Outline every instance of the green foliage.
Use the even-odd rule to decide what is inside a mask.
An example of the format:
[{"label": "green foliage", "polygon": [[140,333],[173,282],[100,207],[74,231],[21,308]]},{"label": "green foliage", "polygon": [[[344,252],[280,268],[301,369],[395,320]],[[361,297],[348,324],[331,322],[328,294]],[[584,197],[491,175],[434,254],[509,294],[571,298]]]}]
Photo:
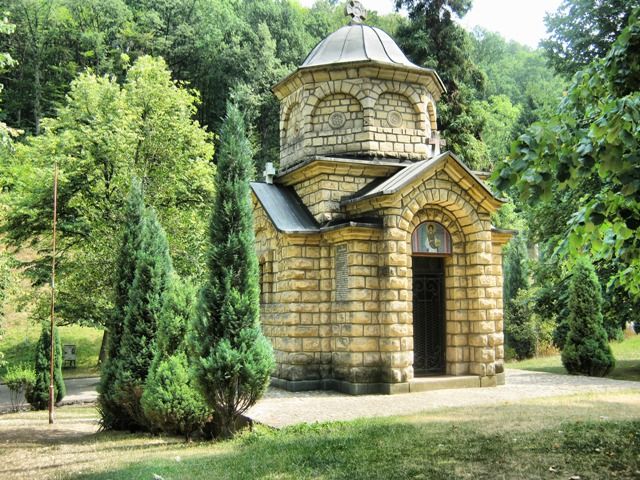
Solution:
[{"label": "green foliage", "polygon": [[504,278],[503,295],[504,303],[507,304],[517,296],[518,292],[522,289],[527,289],[529,284],[527,243],[523,233],[518,233],[510,242],[504,253]]},{"label": "green foliage", "polygon": [[401,49],[416,63],[436,70],[442,79],[447,89],[438,105],[440,129],[447,142],[447,148],[459,155],[471,169],[488,169],[491,165],[488,151],[481,139],[485,118],[481,105],[475,102],[478,94],[484,87],[484,77],[471,58],[472,46],[470,36],[454,19],[456,15],[462,17],[471,7],[471,0],[396,0],[397,7],[406,7],[409,13],[410,23],[399,28],[397,35]]},{"label": "green foliage", "polygon": [[512,356],[519,360],[531,358],[548,350],[552,344],[552,337],[555,326],[553,320],[546,320],[535,312],[536,298],[536,289],[520,289],[515,297],[509,301],[505,310],[505,334],[507,351],[513,352]]},{"label": "green foliage", "polygon": [[[640,203],[637,198],[640,187],[640,174],[637,168],[640,134],[640,52],[640,20],[632,18],[629,25],[621,34],[606,57],[577,73],[565,98],[551,117],[533,125],[513,145],[510,159],[501,165],[495,180],[499,189],[516,188],[522,200],[534,204],[540,201],[552,201],[555,195],[570,195],[573,201],[564,203],[567,234],[559,247],[574,258],[583,254],[586,248],[597,262],[616,262],[617,270],[609,282],[617,282],[635,297],[640,292]],[[546,214],[557,222],[557,215]]]},{"label": "green foliage", "polygon": [[157,350],[148,375],[141,401],[142,407],[147,420],[153,429],[172,434],[184,434],[188,441],[194,432],[201,429],[211,415],[202,395],[195,385],[195,379],[188,363],[185,339],[195,311],[196,289],[189,283],[174,277],[163,299],[163,307],[158,323]]},{"label": "green foliage", "polygon": [[127,308],[136,270],[136,255],[140,248],[142,229],[142,222],[145,210],[142,188],[138,179],[132,181],[124,212],[124,229],[116,265],[115,290],[115,307],[112,314],[106,322],[107,346],[107,358],[102,367],[98,401],[102,427],[106,429],[126,429],[133,421],[121,407],[116,398],[115,383],[120,365],[120,352]]},{"label": "green foliage", "polygon": [[[50,358],[51,346],[50,325],[43,322],[41,334],[36,347],[34,363],[34,368],[36,376],[33,388],[26,392],[26,398],[33,408],[37,410],[42,410],[48,407],[49,400],[50,374]],[[66,388],[62,374],[62,349],[57,326],[54,329],[54,346],[55,350],[54,355],[54,399],[56,403],[61,401],[66,394]]]},{"label": "green foliage", "polygon": [[[11,146],[11,137],[19,135],[19,131],[9,127],[8,125],[1,121],[0,122],[0,150],[8,150]],[[6,52],[0,49],[0,73],[4,73],[7,69],[9,67],[15,66],[15,61],[8,52]],[[9,22],[7,18],[5,17],[0,20],[0,35],[8,35],[13,33],[15,29],[15,25]],[[0,95],[4,88],[4,84],[0,84]]]},{"label": "green foliage", "polygon": [[[4,333],[4,311],[8,296],[12,278],[8,257],[5,252],[0,251],[0,340],[2,340]],[[2,367],[4,362],[4,355],[2,351],[0,351],[0,367]]]},{"label": "green foliage", "polygon": [[583,258],[576,262],[572,270],[569,295],[569,312],[568,325],[569,329],[564,347],[562,351],[562,363],[569,373],[593,376],[606,376],[615,366],[615,361],[604,329],[601,308],[602,303],[601,288],[592,264],[587,260]]},{"label": "green foliage", "polygon": [[214,418],[222,436],[229,436],[234,433],[240,415],[258,400],[266,389],[274,362],[270,343],[262,334],[259,321],[259,300],[258,265],[254,247],[254,236],[249,181],[252,176],[251,149],[246,136],[242,115],[235,106],[229,105],[222,131],[216,188],[216,196],[210,227],[209,278],[202,291],[190,343],[198,381],[202,392],[214,413]]},{"label": "green foliage", "polygon": [[147,428],[147,421],[140,403],[149,370],[157,350],[156,339],[159,319],[163,308],[163,300],[173,276],[172,265],[165,234],[153,210],[146,209],[143,216],[138,247],[135,253],[135,271],[125,311],[124,326],[116,359],[116,376],[113,388],[115,401],[124,411],[132,423],[128,425],[129,429]]},{"label": "green foliage", "polygon": [[152,367],[147,378],[145,389],[141,401],[143,410],[149,424],[155,429],[171,434],[183,434],[189,441],[194,432],[198,431],[210,418],[210,411],[200,391],[195,387],[191,369],[185,351],[180,352],[158,360]]},{"label": "green foliage", "polygon": [[22,405],[23,399],[30,395],[36,383],[36,373],[34,369],[25,364],[17,364],[19,365],[9,366],[3,378],[4,383],[10,392],[10,398],[13,411],[18,411]]},{"label": "green foliage", "polygon": [[605,56],[621,32],[627,25],[633,12],[640,7],[640,1],[633,0],[564,0],[556,12],[546,16],[545,23],[550,37],[541,41],[541,45],[554,70],[570,78],[578,71],[584,69],[593,61]]},{"label": "green foliage", "polygon": [[[55,160],[60,167],[58,212],[60,291],[59,313],[61,321],[100,325],[111,317],[115,299],[114,280],[117,245],[126,221],[122,212],[132,175],[140,178],[147,192],[147,202],[157,210],[167,230],[178,271],[183,274],[202,276],[204,265],[206,220],[204,212],[213,197],[213,173],[211,136],[193,119],[198,101],[197,94],[172,81],[164,60],[141,56],[127,72],[124,85],[119,85],[113,77],[101,77],[91,73],[81,74],[72,84],[64,105],[58,109],[56,118],[43,120],[44,133],[16,146],[15,154],[0,163],[0,190],[6,191],[3,201],[9,208],[0,228],[8,243],[17,247],[31,243],[40,255],[25,265],[36,287],[46,282],[49,263],[52,169]],[[35,315],[39,318],[46,318],[46,298],[41,298]]]}]

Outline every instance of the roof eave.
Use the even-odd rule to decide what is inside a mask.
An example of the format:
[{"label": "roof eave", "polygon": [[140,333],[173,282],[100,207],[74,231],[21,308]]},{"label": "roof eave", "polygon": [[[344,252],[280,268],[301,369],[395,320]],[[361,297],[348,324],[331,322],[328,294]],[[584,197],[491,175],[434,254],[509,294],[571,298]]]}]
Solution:
[{"label": "roof eave", "polygon": [[307,66],[309,67],[299,67],[271,88],[272,93],[280,100],[287,96],[280,93],[283,87],[291,81],[305,72],[311,72],[332,69],[344,69],[369,66],[404,71],[408,73],[421,74],[427,74],[433,78],[438,91],[435,96],[437,101],[441,95],[447,92],[446,88],[442,80],[438,74],[434,69],[417,66],[411,66],[402,64],[382,62],[374,60],[357,60],[359,61],[343,62],[330,64]]}]

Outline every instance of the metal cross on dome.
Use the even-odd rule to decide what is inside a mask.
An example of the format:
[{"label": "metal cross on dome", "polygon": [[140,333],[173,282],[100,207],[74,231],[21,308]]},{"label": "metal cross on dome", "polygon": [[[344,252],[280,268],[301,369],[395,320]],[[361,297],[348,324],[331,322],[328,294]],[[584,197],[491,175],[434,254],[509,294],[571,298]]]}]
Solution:
[{"label": "metal cross on dome", "polygon": [[360,1],[354,0],[348,2],[345,8],[345,15],[353,17],[352,18],[351,22],[359,24],[365,22],[367,14],[366,10]]}]

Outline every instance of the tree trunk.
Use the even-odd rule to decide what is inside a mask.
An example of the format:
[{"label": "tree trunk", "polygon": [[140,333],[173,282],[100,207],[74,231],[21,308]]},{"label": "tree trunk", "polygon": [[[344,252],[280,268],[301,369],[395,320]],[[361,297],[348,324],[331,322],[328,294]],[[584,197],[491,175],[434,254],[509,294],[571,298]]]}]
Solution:
[{"label": "tree trunk", "polygon": [[107,351],[108,353],[108,344],[109,338],[108,331],[106,328],[103,332],[103,334],[99,355],[98,362],[98,366],[99,366],[103,365],[108,356]]}]

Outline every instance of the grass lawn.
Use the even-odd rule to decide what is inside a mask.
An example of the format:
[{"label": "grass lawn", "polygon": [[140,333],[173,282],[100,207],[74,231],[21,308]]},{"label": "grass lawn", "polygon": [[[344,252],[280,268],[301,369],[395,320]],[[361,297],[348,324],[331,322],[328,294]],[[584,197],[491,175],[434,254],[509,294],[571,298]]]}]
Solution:
[{"label": "grass lawn", "polygon": [[229,442],[196,442],[186,445],[181,439],[124,433],[97,433],[95,408],[65,407],[57,410],[57,424],[47,426],[46,411],[3,415],[0,422],[0,438],[6,439],[0,450],[0,478],[127,479],[153,479],[155,474],[165,479],[414,479],[568,479],[577,474],[582,479],[640,479],[640,395],[636,391],[539,399],[516,404],[447,409],[403,417],[295,426],[276,431],[261,426]]},{"label": "grass lawn", "polygon": [[[608,378],[627,380],[640,381],[640,335],[634,335],[621,342],[612,342],[611,347],[616,360],[616,366],[612,373],[608,375]],[[510,362],[506,365],[511,368],[547,372],[561,374],[566,374],[566,371],[562,365],[561,359],[559,354],[542,357],[539,357],[527,360],[516,362]]]},{"label": "grass lawn", "polygon": [[[60,335],[62,344],[76,344],[77,368],[70,368],[62,370],[64,378],[70,378],[91,375],[98,375],[97,363],[102,337],[102,330],[74,325],[59,327]],[[40,326],[26,320],[6,325],[0,349],[5,355],[5,359],[10,366],[19,363],[33,364],[35,347],[40,335]],[[0,368],[0,377],[6,372],[5,368]]]}]

